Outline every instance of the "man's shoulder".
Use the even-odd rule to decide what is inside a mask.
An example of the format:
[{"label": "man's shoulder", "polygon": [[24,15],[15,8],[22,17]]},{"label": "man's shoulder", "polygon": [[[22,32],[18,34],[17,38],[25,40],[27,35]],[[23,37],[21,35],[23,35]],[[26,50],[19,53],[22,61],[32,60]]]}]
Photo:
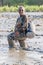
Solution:
[{"label": "man's shoulder", "polygon": [[17,19],[19,19],[21,17],[19,16]]},{"label": "man's shoulder", "polygon": [[29,16],[25,15],[23,16],[26,18]]},{"label": "man's shoulder", "polygon": [[17,21],[20,20],[20,16],[19,18],[18,16]]}]

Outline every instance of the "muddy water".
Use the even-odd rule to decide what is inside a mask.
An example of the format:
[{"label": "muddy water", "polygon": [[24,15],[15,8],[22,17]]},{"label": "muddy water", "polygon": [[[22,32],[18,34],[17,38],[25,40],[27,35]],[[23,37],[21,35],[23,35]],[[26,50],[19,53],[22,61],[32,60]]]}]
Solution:
[{"label": "muddy water", "polygon": [[[24,50],[20,49],[14,49],[16,48],[9,49],[9,47],[7,39],[7,35],[11,33],[12,33],[12,29],[14,28],[16,19],[18,16],[15,16],[18,14],[13,14],[11,13],[7,14],[9,13],[5,14],[7,13],[1,13],[0,16],[0,65],[43,65],[43,17],[41,18],[42,17],[38,15],[38,16],[33,17],[32,21],[33,21],[36,27],[36,34],[39,36],[36,36],[32,39],[28,39],[28,37],[25,41],[25,42],[29,47],[29,51]],[[17,43],[14,43],[18,45],[19,45],[18,41]]]}]

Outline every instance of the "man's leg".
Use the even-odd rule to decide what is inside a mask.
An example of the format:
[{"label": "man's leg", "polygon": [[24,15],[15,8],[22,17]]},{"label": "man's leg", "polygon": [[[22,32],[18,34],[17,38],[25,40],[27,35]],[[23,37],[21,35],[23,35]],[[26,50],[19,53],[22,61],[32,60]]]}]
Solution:
[{"label": "man's leg", "polygon": [[8,35],[8,41],[9,47],[14,47],[14,41],[13,43],[14,37],[14,33],[10,33],[12,34]]},{"label": "man's leg", "polygon": [[25,44],[24,40],[19,40],[20,47],[25,48]]}]

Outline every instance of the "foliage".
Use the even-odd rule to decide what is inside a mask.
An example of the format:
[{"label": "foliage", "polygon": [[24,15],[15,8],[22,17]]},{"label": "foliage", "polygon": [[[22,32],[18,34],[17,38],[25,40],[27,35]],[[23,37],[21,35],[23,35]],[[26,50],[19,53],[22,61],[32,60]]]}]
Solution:
[{"label": "foliage", "polygon": [[[43,13],[43,5],[37,6],[39,5],[33,5],[27,6],[29,5],[24,5],[26,11],[29,12],[33,12],[37,11],[35,12],[42,11]],[[1,7],[3,6],[0,7],[0,12],[17,12],[18,11],[18,7],[20,6],[11,6],[9,7],[8,5],[6,6]]]},{"label": "foliage", "polygon": [[20,4],[25,5],[43,5],[43,0],[3,0],[3,5],[13,6],[16,5],[14,6],[18,5],[22,5]]}]

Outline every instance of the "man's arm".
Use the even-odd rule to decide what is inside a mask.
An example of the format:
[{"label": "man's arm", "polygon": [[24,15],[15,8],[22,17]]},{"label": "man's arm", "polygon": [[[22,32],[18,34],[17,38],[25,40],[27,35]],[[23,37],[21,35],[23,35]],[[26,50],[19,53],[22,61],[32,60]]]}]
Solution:
[{"label": "man's arm", "polygon": [[25,15],[24,21],[25,21],[22,27],[27,28],[27,17]]}]

